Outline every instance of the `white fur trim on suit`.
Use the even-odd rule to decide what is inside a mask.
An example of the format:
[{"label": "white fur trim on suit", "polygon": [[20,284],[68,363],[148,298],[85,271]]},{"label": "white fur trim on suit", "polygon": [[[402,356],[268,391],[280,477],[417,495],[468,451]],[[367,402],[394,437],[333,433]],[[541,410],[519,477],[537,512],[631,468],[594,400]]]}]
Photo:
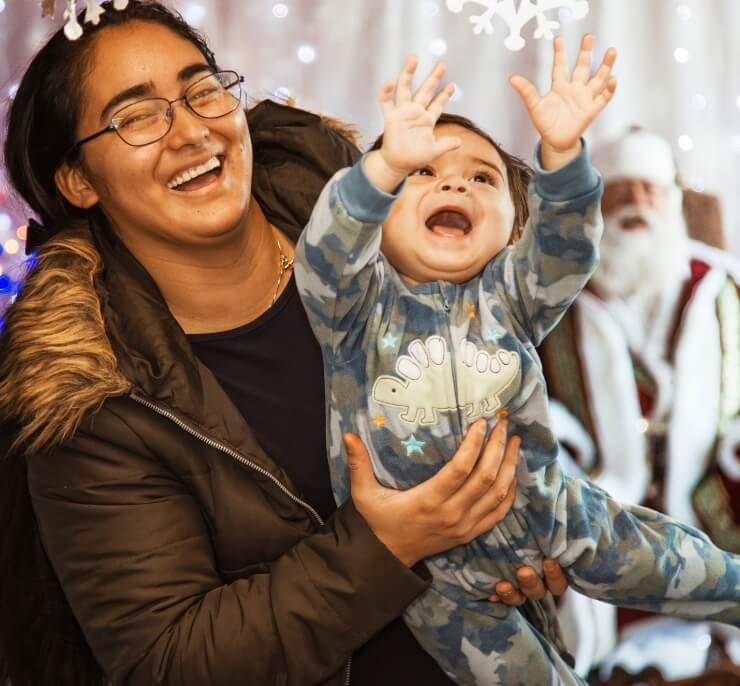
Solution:
[{"label": "white fur trim on suit", "polygon": [[591,157],[594,165],[601,174],[605,183],[615,179],[628,178],[643,179],[665,187],[674,186],[676,182],[676,166],[670,144],[658,135],[642,130],[628,132],[617,138],[595,147]]}]

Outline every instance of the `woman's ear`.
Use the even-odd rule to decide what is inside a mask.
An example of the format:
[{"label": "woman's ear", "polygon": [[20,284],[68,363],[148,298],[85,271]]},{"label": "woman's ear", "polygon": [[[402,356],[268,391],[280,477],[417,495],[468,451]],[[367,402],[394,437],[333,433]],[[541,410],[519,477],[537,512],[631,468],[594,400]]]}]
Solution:
[{"label": "woman's ear", "polygon": [[99,197],[97,193],[89,182],[81,167],[73,166],[65,162],[59,168],[55,173],[55,182],[57,187],[64,197],[73,205],[82,209],[87,209],[95,205],[99,201]]}]

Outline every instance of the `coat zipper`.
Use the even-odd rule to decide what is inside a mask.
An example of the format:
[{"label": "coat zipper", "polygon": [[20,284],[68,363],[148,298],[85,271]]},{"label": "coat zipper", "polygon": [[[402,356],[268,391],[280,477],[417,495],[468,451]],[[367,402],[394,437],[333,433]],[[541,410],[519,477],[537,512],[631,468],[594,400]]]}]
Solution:
[{"label": "coat zipper", "polygon": [[[324,524],[323,519],[310,505],[299,498],[294,494],[278,479],[263,468],[248,459],[233,449],[207,436],[178,417],[174,413],[138,395],[134,392],[129,395],[133,400],[175,423],[179,427],[208,445],[228,455],[250,469],[255,471],[269,479],[286,495],[293,501],[308,511],[320,527]],[[351,656],[346,662],[344,686],[350,686]]]}]

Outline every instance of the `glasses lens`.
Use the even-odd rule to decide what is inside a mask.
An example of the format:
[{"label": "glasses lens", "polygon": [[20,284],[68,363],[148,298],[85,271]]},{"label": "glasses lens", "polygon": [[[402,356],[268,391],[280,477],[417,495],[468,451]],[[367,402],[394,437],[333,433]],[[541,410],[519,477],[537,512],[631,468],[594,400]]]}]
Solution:
[{"label": "glasses lens", "polygon": [[134,146],[140,146],[153,142],[162,137],[167,133],[169,126],[167,115],[169,104],[165,99],[152,98],[134,103],[120,110],[113,119],[113,123],[120,137],[127,143]]},{"label": "glasses lens", "polygon": [[189,87],[185,95],[188,104],[193,111],[205,118],[217,118],[228,114],[237,108],[241,100],[241,88],[239,75],[231,70],[212,74],[198,81]]}]

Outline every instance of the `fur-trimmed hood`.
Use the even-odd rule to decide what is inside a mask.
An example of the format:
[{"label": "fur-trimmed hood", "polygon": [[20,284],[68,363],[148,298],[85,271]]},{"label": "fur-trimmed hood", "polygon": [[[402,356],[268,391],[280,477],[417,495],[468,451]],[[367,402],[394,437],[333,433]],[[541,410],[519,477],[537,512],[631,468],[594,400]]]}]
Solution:
[{"label": "fur-trimmed hood", "polygon": [[[25,280],[16,302],[9,309],[0,343],[0,415],[3,431],[12,431],[16,445],[25,453],[51,449],[72,435],[85,415],[95,412],[107,398],[137,389],[196,418],[205,404],[198,364],[183,332],[171,314],[154,281],[122,243],[111,236],[78,230],[62,232],[41,248],[36,265]],[[353,164],[359,156],[352,128],[295,108],[264,101],[250,111],[248,117],[254,152],[253,194],[269,220],[295,240],[308,219],[314,200],[335,169]]]}]

